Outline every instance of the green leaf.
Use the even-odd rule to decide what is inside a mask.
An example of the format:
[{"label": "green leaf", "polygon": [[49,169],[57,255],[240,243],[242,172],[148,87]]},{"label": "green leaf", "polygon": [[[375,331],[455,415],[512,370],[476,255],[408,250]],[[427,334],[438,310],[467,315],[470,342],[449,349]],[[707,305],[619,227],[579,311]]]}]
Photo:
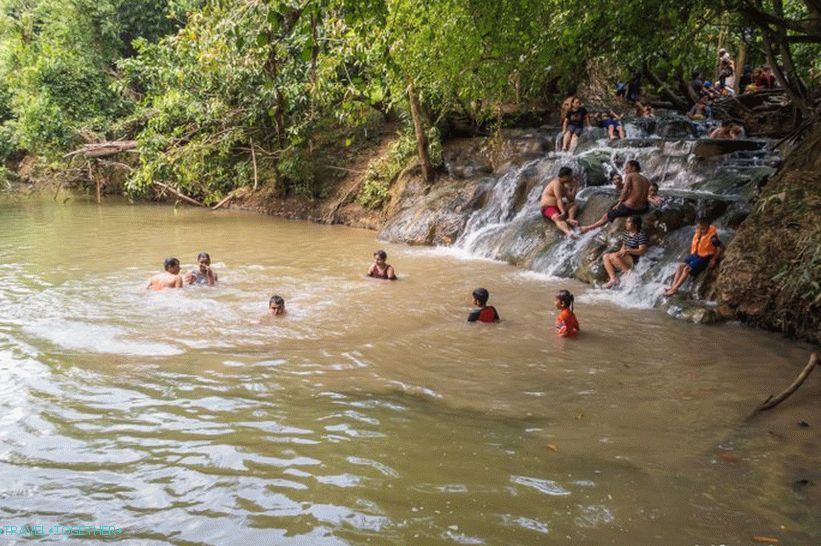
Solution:
[{"label": "green leaf", "polygon": [[269,36],[266,32],[262,32],[257,35],[256,42],[259,47],[263,47],[269,43]]}]

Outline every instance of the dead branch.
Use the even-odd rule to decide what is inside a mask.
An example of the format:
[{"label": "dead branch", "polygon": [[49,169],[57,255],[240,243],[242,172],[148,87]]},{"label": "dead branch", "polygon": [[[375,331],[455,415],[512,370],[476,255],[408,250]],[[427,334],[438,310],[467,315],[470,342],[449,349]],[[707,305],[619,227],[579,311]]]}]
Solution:
[{"label": "dead branch", "polygon": [[228,195],[215,205],[210,209],[212,210],[216,210],[220,208],[227,203],[234,197],[237,190],[231,191]]},{"label": "dead branch", "polygon": [[180,198],[182,200],[196,206],[203,207],[207,206],[196,200],[181,193],[175,189],[163,183],[154,180],[153,184],[158,186],[165,190],[166,190]]},{"label": "dead branch", "polygon": [[64,155],[63,158],[67,159],[81,154],[88,158],[105,157],[129,150],[134,150],[137,146],[137,141],[130,140],[128,141],[112,141],[100,143],[83,145],[80,149],[75,150]]},{"label": "dead branch", "polygon": [[814,368],[819,362],[817,353],[812,353],[807,364],[789,387],[776,396],[771,396],[756,409],[756,413],[759,412],[768,410],[773,408],[785,400],[799,388],[809,375]]}]

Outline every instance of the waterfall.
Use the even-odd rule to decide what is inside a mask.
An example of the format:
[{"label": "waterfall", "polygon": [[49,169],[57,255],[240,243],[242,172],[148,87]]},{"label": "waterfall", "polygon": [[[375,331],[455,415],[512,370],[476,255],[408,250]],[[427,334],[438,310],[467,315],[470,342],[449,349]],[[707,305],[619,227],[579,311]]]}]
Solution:
[{"label": "waterfall", "polygon": [[[462,227],[451,244],[458,250],[486,258],[503,260],[552,277],[574,277],[594,285],[606,279],[601,264],[601,254],[619,248],[623,223],[619,220],[575,239],[568,238],[539,213],[539,199],[544,186],[564,166],[571,167],[581,183],[576,199],[581,209],[579,220],[585,225],[600,217],[617,199],[609,180],[611,172],[622,172],[626,160],[634,159],[640,162],[643,176],[658,183],[667,203],[643,216],[651,245],[632,272],[624,275],[618,290],[595,290],[585,297],[594,300],[605,300],[629,307],[653,307],[661,304],[663,287],[671,278],[677,263],[688,252],[696,214],[706,212],[718,227],[722,240],[726,243],[749,211],[748,201],[766,178],[774,173],[782,158],[767,148],[767,140],[716,141],[697,137],[710,129],[705,123],[696,124],[679,116],[626,124],[627,139],[609,141],[600,129],[583,134],[574,154],[554,151],[558,129],[511,130],[504,134],[512,151],[500,168],[485,167],[482,177],[457,175],[478,171],[470,162],[483,160],[481,153],[453,155],[447,165],[452,177],[462,183],[440,190],[441,194],[407,208],[386,224],[381,236],[391,240],[412,242],[402,227],[414,224],[414,230],[432,234],[444,216],[453,225],[452,215],[461,213]],[[473,206],[422,216],[417,207],[447,209],[456,191],[474,190]],[[418,227],[420,217],[431,224],[428,229]]]}]

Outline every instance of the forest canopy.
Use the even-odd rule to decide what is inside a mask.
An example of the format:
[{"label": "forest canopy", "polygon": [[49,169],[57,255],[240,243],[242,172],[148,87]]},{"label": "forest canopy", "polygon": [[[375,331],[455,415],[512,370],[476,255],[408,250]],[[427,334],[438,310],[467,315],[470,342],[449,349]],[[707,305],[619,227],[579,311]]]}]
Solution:
[{"label": "forest canopy", "polygon": [[344,146],[363,136],[361,129],[382,116],[398,117],[424,163],[435,169],[448,118],[460,117],[476,128],[498,124],[501,108],[553,103],[589,77],[592,67],[607,64],[623,75],[640,72],[655,90],[684,100],[691,71],[714,72],[717,48],[723,46],[754,64],[769,64],[805,119],[815,116],[821,60],[821,8],[816,0],[618,1],[508,0],[211,0],[0,0],[0,153],[7,164],[31,154],[56,162],[80,144],[134,138],[139,153],[128,178],[128,191],[139,195],[156,180],[210,203],[258,178],[282,194],[296,192],[317,196],[322,190],[312,165],[312,153],[330,142]]}]

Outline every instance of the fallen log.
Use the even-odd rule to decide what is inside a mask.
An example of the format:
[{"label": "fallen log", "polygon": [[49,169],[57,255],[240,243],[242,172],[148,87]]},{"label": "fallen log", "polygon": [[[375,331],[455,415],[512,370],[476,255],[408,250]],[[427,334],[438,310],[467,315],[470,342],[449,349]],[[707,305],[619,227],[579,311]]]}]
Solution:
[{"label": "fallen log", "polygon": [[87,144],[81,148],[65,154],[62,158],[69,158],[78,155],[83,155],[87,158],[95,158],[111,156],[121,152],[132,150],[137,148],[137,141],[131,140],[123,140],[119,141],[110,141],[101,143]]},{"label": "fallen log", "polygon": [[182,200],[196,206],[202,207],[206,207],[206,205],[190,197],[183,194],[177,190],[163,183],[154,180],[153,184],[175,195]]},{"label": "fallen log", "polygon": [[792,384],[782,392],[776,396],[771,396],[766,400],[756,409],[756,413],[772,409],[785,400],[797,390],[810,374],[814,368],[819,362],[817,353],[812,353],[807,364],[800,373]]}]

